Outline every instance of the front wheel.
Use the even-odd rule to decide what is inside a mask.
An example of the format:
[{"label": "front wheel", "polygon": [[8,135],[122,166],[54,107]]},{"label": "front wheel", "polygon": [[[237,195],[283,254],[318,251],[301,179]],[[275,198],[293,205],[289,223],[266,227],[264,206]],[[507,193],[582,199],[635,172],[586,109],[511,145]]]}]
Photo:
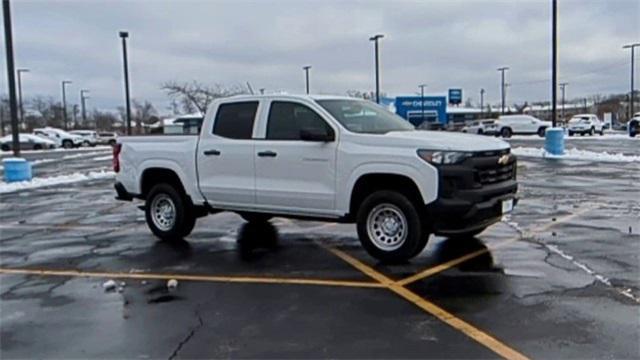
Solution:
[{"label": "front wheel", "polygon": [[411,201],[404,195],[394,191],[383,190],[372,193],[362,203],[357,214],[357,232],[362,245],[371,256],[385,263],[398,263],[407,261],[419,253],[426,245],[428,238],[424,232],[419,212]]},{"label": "front wheel", "polygon": [[166,241],[177,241],[190,234],[195,225],[196,219],[192,206],[181,193],[176,190],[173,186],[169,184],[162,183],[156,185],[151,189],[146,198],[145,211],[145,216],[147,224],[152,232],[159,238]]},{"label": "front wheel", "polygon": [[69,140],[64,140],[62,143],[62,147],[66,149],[70,149],[74,147],[73,142]]},{"label": "front wheel", "polygon": [[538,129],[537,133],[539,137],[545,137],[546,129],[542,127]]},{"label": "front wheel", "polygon": [[595,129],[592,127],[589,131],[589,133],[588,131],[589,136],[593,136],[595,132]]}]

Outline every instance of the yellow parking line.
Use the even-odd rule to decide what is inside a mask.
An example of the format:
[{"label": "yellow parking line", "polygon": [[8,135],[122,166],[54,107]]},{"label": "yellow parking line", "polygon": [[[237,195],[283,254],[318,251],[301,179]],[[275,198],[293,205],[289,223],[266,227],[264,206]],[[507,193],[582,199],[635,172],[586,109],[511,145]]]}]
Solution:
[{"label": "yellow parking line", "polygon": [[329,247],[324,247],[331,252],[365,274],[385,285],[388,289],[454,328],[501,356],[508,359],[528,359],[526,356],[517,351],[485,332],[479,329],[432,303],[426,300],[398,283],[394,283],[391,279],[355,258],[348,254],[338,249]]},{"label": "yellow parking line", "polygon": [[67,270],[28,269],[6,268],[0,268],[0,274],[11,274],[72,277],[87,277],[148,280],[155,279],[165,280],[172,279],[187,281],[233,283],[279,284],[332,286],[339,287],[374,288],[384,288],[384,285],[378,283],[362,281],[336,280],[321,279],[299,278],[260,277],[246,276],[219,276],[176,274],[138,273],[106,272],[99,272]]},{"label": "yellow parking line", "polygon": [[[469,253],[457,258],[424,270],[420,272],[396,282],[398,284],[403,286],[439,273],[449,269],[462,263],[514,242],[520,240],[520,237],[514,237],[502,241],[492,246]],[[594,207],[587,207],[573,213],[557,218],[556,220],[541,226],[536,227],[532,230],[525,232],[534,234],[546,231],[557,225],[568,221],[585,213],[594,209]]]}]

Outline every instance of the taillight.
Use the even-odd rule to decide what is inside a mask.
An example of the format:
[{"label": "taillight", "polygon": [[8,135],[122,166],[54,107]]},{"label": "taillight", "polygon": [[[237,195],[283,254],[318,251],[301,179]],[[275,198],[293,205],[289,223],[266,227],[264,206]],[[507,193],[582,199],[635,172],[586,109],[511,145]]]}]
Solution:
[{"label": "taillight", "polygon": [[113,167],[114,172],[118,173],[120,170],[119,153],[120,155],[122,144],[118,143],[115,143],[113,147],[113,157],[112,161]]}]

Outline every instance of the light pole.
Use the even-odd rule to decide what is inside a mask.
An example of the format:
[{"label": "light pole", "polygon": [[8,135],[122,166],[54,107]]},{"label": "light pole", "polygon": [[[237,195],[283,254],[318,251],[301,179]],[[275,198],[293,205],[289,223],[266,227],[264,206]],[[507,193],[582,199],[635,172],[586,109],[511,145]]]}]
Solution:
[{"label": "light pole", "polygon": [[67,108],[66,101],[66,85],[70,84],[73,82],[68,80],[64,80],[61,82],[62,94],[62,102],[63,110],[64,130],[68,130]]},{"label": "light pole", "polygon": [[485,89],[481,88],[480,91],[480,102],[481,118],[483,115],[484,110],[483,101],[484,97]]},{"label": "light pole", "polygon": [[552,97],[551,101],[552,107],[552,127],[555,128],[557,121],[557,0],[552,0],[552,50],[551,48],[552,56],[552,85],[551,83],[552,91]]},{"label": "light pole", "polygon": [[15,80],[15,73],[13,47],[12,27],[11,23],[10,4],[9,0],[2,0],[3,4],[3,12],[6,56],[7,72],[7,76],[9,91],[9,101],[12,132],[12,148],[14,156],[18,157],[20,153],[18,121],[18,113],[16,97]]},{"label": "light pole", "polygon": [[629,119],[633,118],[634,110],[634,57],[634,53],[635,47],[636,47],[640,46],[640,43],[633,43],[635,44],[631,44],[625,45],[624,44],[623,49],[631,49],[631,67],[630,90],[630,94],[629,101],[630,99],[629,115]]},{"label": "light pole", "polygon": [[564,82],[559,84],[562,94],[562,99],[561,116],[563,123],[565,119],[565,92],[566,86],[569,84],[566,82]]},{"label": "light pole", "polygon": [[119,35],[122,40],[123,62],[124,71],[125,93],[126,123],[127,135],[131,135],[131,115],[130,100],[129,79],[128,66],[127,49],[126,40],[129,36],[128,32],[124,31],[120,31]]},{"label": "light pole", "polygon": [[369,40],[374,42],[375,60],[375,77],[376,99],[376,103],[380,104],[380,92],[379,69],[379,39],[383,38],[385,36],[381,34],[377,34],[369,38]]},{"label": "light pole", "polygon": [[81,108],[83,124],[86,124],[86,107],[85,100],[89,97],[84,94],[89,92],[89,90],[83,89],[80,90]]},{"label": "light pole", "polygon": [[505,114],[505,71],[510,69],[508,68],[510,67],[501,67],[496,70],[501,72],[501,114]]},{"label": "light pole", "polygon": [[17,69],[17,73],[18,95],[18,105],[20,117],[20,123],[24,124],[24,117],[23,98],[22,92],[21,77],[22,73],[30,72],[29,71],[29,69],[23,68],[21,69]]},{"label": "light pole", "polygon": [[421,123],[425,121],[424,117],[425,117],[424,97],[424,88],[428,86],[426,84],[422,84],[417,86],[421,89]]},{"label": "light pole", "polygon": [[305,70],[306,88],[306,94],[308,94],[310,93],[309,86],[309,71],[311,68],[311,66],[309,65],[305,66],[303,68],[304,72]]}]

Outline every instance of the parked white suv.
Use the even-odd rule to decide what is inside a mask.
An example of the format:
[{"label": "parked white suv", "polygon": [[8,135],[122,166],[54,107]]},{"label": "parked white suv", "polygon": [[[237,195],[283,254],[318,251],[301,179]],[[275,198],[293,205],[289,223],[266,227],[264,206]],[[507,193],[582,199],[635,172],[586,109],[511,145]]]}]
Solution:
[{"label": "parked white suv", "polygon": [[579,134],[582,136],[586,134],[593,135],[596,133],[603,135],[604,133],[604,124],[596,115],[592,114],[579,114],[573,116],[568,122],[568,132],[569,136],[573,136],[575,134]]},{"label": "parked white suv", "polygon": [[483,119],[479,120],[475,120],[471,122],[467,125],[463,127],[461,131],[465,133],[478,134],[490,134],[492,135],[496,133],[496,119]]},{"label": "parked white suv", "polygon": [[407,121],[372,102],[345,97],[319,96],[268,95],[262,96],[239,96],[215,100],[207,110],[200,134],[191,136],[144,136],[119,138],[114,150],[115,187],[120,200],[144,199],[147,224],[155,235],[164,240],[180,240],[191,232],[198,217],[221,211],[233,211],[252,222],[268,221],[273,216],[293,217],[338,222],[356,222],[358,235],[363,246],[371,255],[383,261],[396,262],[412,258],[423,250],[431,233],[468,239],[498,221],[513,208],[517,189],[515,157],[510,154],[509,144],[499,139],[466,134],[417,130]]},{"label": "parked white suv", "polygon": [[496,133],[501,136],[507,138],[511,137],[514,134],[537,134],[541,137],[544,137],[546,129],[552,127],[551,122],[541,120],[529,115],[502,115],[496,122]]},{"label": "parked white suv", "polygon": [[96,132],[95,131],[87,130],[74,130],[69,132],[72,134],[77,135],[78,135],[82,137],[84,139],[83,144],[85,146],[89,146],[93,147],[97,145],[98,140],[98,136]]},{"label": "parked white suv", "polygon": [[47,128],[34,129],[33,134],[47,138],[55,142],[57,146],[69,149],[70,148],[82,146],[84,140],[82,136],[71,134],[70,133],[60,129],[49,127],[45,127]]}]

